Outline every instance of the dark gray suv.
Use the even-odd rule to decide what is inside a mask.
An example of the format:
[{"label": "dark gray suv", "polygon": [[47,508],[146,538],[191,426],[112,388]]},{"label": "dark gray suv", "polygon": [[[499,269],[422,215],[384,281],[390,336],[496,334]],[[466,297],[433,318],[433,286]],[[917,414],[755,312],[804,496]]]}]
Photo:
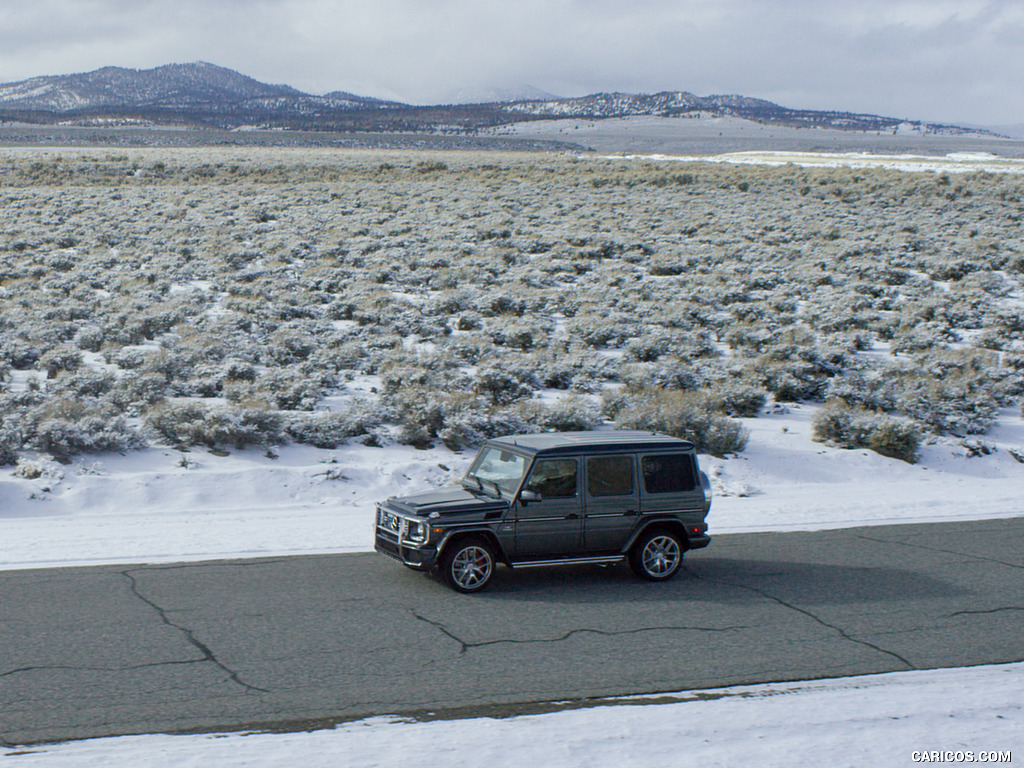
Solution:
[{"label": "dark gray suv", "polygon": [[651,581],[666,581],[679,571],[685,550],[706,547],[710,541],[705,521],[711,502],[710,483],[699,467],[692,443],[656,433],[631,430],[517,435],[492,439],[482,446],[460,486],[439,489],[377,503],[374,549],[416,570],[437,569],[441,577],[458,592],[476,592],[488,584],[499,561],[512,568],[566,564],[611,564],[627,559],[636,575]]}]

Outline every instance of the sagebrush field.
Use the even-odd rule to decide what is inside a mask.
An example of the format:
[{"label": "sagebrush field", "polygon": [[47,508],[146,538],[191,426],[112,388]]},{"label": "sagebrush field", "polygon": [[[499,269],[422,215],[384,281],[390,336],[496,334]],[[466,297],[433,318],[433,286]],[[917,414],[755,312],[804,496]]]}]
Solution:
[{"label": "sagebrush field", "polygon": [[39,450],[63,460],[83,452],[122,451],[152,443],[222,448],[302,442],[329,448],[350,440],[464,447],[493,434],[519,430],[588,428],[602,422],[661,430],[695,439],[701,450],[719,455],[742,450],[746,435],[735,418],[789,401],[828,401],[815,425],[819,439],[913,461],[921,439],[985,433],[1002,407],[1019,405],[1024,388],[1024,180],[1019,176],[678,163],[533,154],[246,149],[6,151],[0,157],[0,464]]}]

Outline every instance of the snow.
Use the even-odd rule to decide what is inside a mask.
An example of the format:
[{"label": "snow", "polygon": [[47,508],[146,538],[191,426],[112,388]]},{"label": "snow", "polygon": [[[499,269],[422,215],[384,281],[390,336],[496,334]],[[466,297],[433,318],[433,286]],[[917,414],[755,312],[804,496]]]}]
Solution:
[{"label": "snow", "polygon": [[1024,700],[1024,663],[922,672],[907,672],[799,683],[758,685],[602,702],[596,706],[537,715],[416,722],[382,716],[309,733],[277,734],[154,735],[101,739],[28,748],[0,757],[0,763],[23,768],[84,768],[94,766],[146,766],[150,768],[201,766],[264,768],[301,765],[305,768],[381,766],[467,768],[532,765],[548,768],[618,768],[624,765],[758,766],[788,768],[803,765],[896,767],[928,762],[1008,762],[1019,750]]},{"label": "snow", "polygon": [[989,153],[954,152],[941,156],[928,156],[909,154],[879,154],[863,152],[835,152],[745,151],[711,155],[696,156],[655,154],[647,155],[603,155],[601,159],[670,161],[681,162],[713,162],[746,165],[758,165],[781,166],[789,164],[805,167],[850,168],[884,168],[893,170],[944,173],[958,173],[981,172],[1017,174],[1024,173],[1024,159],[1000,157]]},{"label": "snow", "polygon": [[[467,765],[618,766],[624,764],[764,765],[901,766],[915,763],[914,752],[1012,751],[1024,730],[1024,663],[678,693],[674,696],[594,702],[598,705],[513,717],[414,722],[383,716],[312,732],[121,737],[7,750],[0,762],[21,768],[57,768],[85,766],[291,766]],[[471,460],[471,453],[354,444],[330,451],[291,445],[270,456],[252,449],[226,455],[153,448],[123,456],[85,457],[67,466],[40,459],[0,471],[0,569],[358,551],[371,550],[374,500],[456,481]],[[790,405],[744,422],[752,436],[743,455],[727,458],[700,457],[717,493],[709,519],[711,533],[790,530],[1020,516],[1021,463],[1013,454],[1024,455],[1024,423],[1017,408],[1002,411],[999,426],[979,441],[947,439],[925,446],[915,466],[866,451],[830,448],[809,439],[814,405]]]}]

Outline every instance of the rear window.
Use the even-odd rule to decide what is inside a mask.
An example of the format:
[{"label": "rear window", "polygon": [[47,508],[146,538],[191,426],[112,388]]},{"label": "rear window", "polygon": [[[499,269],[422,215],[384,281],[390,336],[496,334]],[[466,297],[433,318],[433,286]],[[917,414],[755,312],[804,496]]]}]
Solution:
[{"label": "rear window", "polygon": [[642,458],[641,465],[644,484],[647,493],[651,494],[664,493],[680,493],[694,490],[696,486],[696,481],[692,457],[688,454],[667,454],[669,455],[646,456]]}]

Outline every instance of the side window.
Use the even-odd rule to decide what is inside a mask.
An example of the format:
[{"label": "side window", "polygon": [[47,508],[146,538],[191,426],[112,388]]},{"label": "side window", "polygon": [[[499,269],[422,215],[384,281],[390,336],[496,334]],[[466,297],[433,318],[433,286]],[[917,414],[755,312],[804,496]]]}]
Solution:
[{"label": "side window", "polygon": [[606,496],[616,496],[632,494],[634,489],[633,478],[633,458],[629,456],[615,456],[605,457],[587,458],[587,490],[589,495],[593,497]]},{"label": "side window", "polygon": [[544,499],[574,497],[577,492],[577,461],[573,459],[547,459],[539,461],[535,464],[525,487],[530,490],[538,491]]},{"label": "side window", "polygon": [[696,481],[692,457],[687,454],[671,454],[669,455],[645,456],[641,461],[644,484],[647,493],[677,493],[695,490]]}]

